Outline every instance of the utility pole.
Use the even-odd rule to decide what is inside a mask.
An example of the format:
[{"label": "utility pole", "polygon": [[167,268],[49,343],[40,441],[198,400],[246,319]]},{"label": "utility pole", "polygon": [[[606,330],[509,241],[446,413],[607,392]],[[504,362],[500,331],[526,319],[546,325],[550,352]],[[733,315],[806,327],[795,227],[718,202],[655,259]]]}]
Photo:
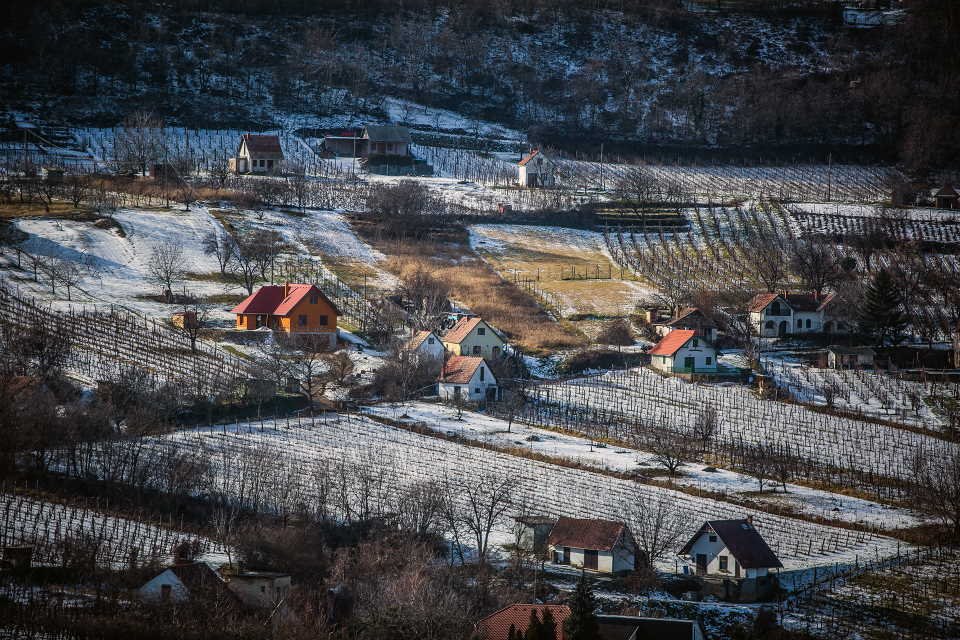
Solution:
[{"label": "utility pole", "polygon": [[604,144],[605,143],[601,142],[600,153],[600,180],[601,190],[605,190],[604,177]]}]

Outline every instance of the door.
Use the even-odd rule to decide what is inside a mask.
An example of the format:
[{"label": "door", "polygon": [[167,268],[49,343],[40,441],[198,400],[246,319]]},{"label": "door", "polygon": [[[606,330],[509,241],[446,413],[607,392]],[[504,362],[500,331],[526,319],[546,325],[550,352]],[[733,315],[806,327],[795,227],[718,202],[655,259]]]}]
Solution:
[{"label": "door", "polygon": [[598,550],[584,550],[584,568],[590,570],[598,570]]},{"label": "door", "polygon": [[695,367],[695,357],[684,357],[684,369],[688,371],[693,371]]},{"label": "door", "polygon": [[696,559],[696,575],[705,575],[707,571],[707,559],[706,554],[697,554]]},{"label": "door", "polygon": [[788,321],[782,321],[779,323],[778,334],[781,338],[786,335],[788,330]]}]

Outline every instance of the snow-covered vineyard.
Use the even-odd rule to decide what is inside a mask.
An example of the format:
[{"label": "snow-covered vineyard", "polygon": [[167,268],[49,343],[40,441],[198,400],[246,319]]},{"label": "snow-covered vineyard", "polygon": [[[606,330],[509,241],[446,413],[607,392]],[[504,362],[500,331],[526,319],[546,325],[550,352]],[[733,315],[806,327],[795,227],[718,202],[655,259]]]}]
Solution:
[{"label": "snow-covered vineyard", "polygon": [[[837,563],[846,564],[891,553],[898,545],[897,541],[868,533],[828,527],[760,512],[745,513],[745,509],[722,502],[603,475],[476,448],[387,426],[365,417],[330,415],[308,419],[274,420],[184,431],[143,443],[144,451],[159,449],[151,455],[194,455],[210,462],[213,475],[211,491],[237,499],[247,507],[287,514],[306,507],[348,521],[392,513],[403,489],[419,483],[435,482],[462,486],[487,476],[516,479],[514,505],[554,516],[614,518],[636,500],[667,501],[681,511],[689,535],[705,520],[751,516],[789,570]],[[77,469],[78,473],[104,473],[91,458],[89,468]],[[496,532],[500,544],[509,541],[508,531]],[[114,468],[119,477],[138,470]]]},{"label": "snow-covered vineyard", "polygon": [[533,401],[523,418],[532,424],[553,425],[576,431],[616,438],[643,448],[647,439],[663,433],[694,437],[694,423],[704,407],[715,407],[719,416],[719,427],[713,443],[718,448],[763,445],[808,462],[813,467],[850,470],[886,478],[908,478],[913,455],[946,456],[956,453],[958,444],[884,425],[820,413],[798,405],[763,400],[748,388],[732,384],[689,384],[676,379],[669,379],[647,369],[633,369],[561,382],[533,386],[527,391]]},{"label": "snow-covered vineyard", "polygon": [[41,501],[3,492],[0,496],[0,546],[29,545],[33,547],[33,561],[42,565],[67,567],[73,564],[121,569],[153,563],[166,563],[171,561],[175,547],[185,542],[195,546],[199,553],[219,553],[223,551],[221,546],[204,537],[178,530],[177,523],[168,522],[162,523],[145,513],[142,518],[125,518],[105,515],[94,509]]}]

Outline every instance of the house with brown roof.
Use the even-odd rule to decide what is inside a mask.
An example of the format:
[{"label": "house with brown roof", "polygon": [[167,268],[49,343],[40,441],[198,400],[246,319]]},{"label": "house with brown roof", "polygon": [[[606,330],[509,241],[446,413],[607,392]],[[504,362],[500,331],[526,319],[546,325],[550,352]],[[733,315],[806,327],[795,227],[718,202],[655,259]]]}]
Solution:
[{"label": "house with brown roof", "polygon": [[518,184],[523,187],[551,187],[555,185],[555,168],[545,154],[538,149],[534,149],[518,162]]},{"label": "house with brown roof", "polygon": [[450,357],[444,364],[438,379],[438,393],[443,399],[448,400],[460,399],[469,402],[480,402],[484,400],[496,400],[500,391],[496,378],[483,358],[478,357],[454,355]]},{"label": "house with brown roof", "polygon": [[427,358],[440,361],[443,358],[445,351],[442,340],[433,332],[429,330],[423,330],[415,333],[403,346],[403,350],[415,355],[418,358]]},{"label": "house with brown roof", "polygon": [[413,142],[408,128],[394,125],[384,125],[380,126],[366,126],[361,135],[365,156],[410,156],[410,146]]},{"label": "house with brown roof", "polygon": [[[705,640],[706,633],[702,623],[697,620],[686,620],[671,618],[655,618],[619,615],[597,614],[598,630],[598,640]],[[525,634],[533,613],[542,621],[545,613],[549,613],[555,624],[555,640],[565,640],[566,636],[563,629],[563,623],[572,613],[567,605],[515,604],[504,608],[476,622],[473,638],[480,640],[507,640],[510,636],[510,629]]]},{"label": "house with brown roof", "polygon": [[754,526],[751,517],[744,519],[706,521],[677,554],[685,561],[683,573],[708,579],[711,592],[719,596],[740,601],[751,601],[764,597],[772,587],[771,570],[782,568],[782,563]]},{"label": "house with brown roof", "polygon": [[567,565],[603,573],[612,573],[635,570],[638,557],[636,543],[629,529],[624,523],[597,519],[578,519],[560,516],[547,538],[547,550],[554,564]]},{"label": "house with brown roof", "polygon": [[473,317],[462,317],[442,338],[444,348],[454,355],[467,355],[494,359],[503,355],[507,343],[494,328],[480,318],[473,315]]},{"label": "house with brown roof", "polygon": [[284,157],[278,135],[260,135],[247,133],[241,136],[236,156],[229,159],[229,170],[237,174],[246,173],[276,173],[280,171],[282,162]]},{"label": "house with brown roof", "polygon": [[651,358],[650,367],[663,373],[674,374],[708,374],[717,373],[719,369],[717,362],[717,350],[708,339],[698,336],[696,330],[690,329],[675,329],[662,338],[649,352]]},{"label": "house with brown roof", "polygon": [[830,315],[829,308],[835,297],[834,294],[820,295],[813,293],[800,293],[782,292],[757,294],[749,302],[747,308],[751,325],[760,337],[781,337],[817,333],[844,333],[848,331],[846,324]]},{"label": "house with brown roof", "polygon": [[716,340],[718,327],[715,321],[710,318],[700,309],[696,307],[687,307],[680,310],[678,314],[667,319],[655,321],[652,324],[659,335],[664,336],[674,330],[681,329],[694,331],[698,337],[702,337],[712,342]]},{"label": "house with brown roof", "polygon": [[936,207],[942,209],[960,209],[960,194],[952,184],[946,184],[935,192],[933,197]]},{"label": "house with brown roof", "polygon": [[555,624],[556,640],[564,640],[563,622],[572,614],[570,608],[565,605],[521,604],[512,604],[476,622],[473,638],[480,640],[507,640],[512,638],[511,630],[525,634],[534,613],[541,622],[548,611]]},{"label": "house with brown roof", "polygon": [[281,285],[268,285],[260,288],[231,310],[236,316],[236,330],[255,330],[263,328],[294,334],[318,334],[328,336],[332,347],[336,344],[338,310],[331,300],[317,287],[311,284],[288,284]]}]

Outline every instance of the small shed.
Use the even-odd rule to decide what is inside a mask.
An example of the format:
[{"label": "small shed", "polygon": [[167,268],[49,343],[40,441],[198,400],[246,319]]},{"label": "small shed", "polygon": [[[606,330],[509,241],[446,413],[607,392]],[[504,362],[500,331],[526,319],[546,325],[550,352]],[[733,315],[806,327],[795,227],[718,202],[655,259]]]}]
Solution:
[{"label": "small shed", "polygon": [[458,356],[451,357],[445,362],[438,379],[438,391],[440,396],[445,399],[464,400],[468,402],[479,402],[485,400],[497,400],[499,393],[498,381],[482,357]]},{"label": "small shed", "polygon": [[521,187],[550,187],[555,185],[554,167],[544,153],[537,149],[533,149],[530,153],[522,158],[518,163],[518,182]]},{"label": "small shed", "polygon": [[441,338],[433,332],[429,330],[422,330],[414,334],[404,345],[404,350],[412,353],[421,358],[429,358],[438,360],[442,359],[445,351]]},{"label": "small shed", "polygon": [[180,311],[182,312],[177,312],[172,315],[171,321],[174,326],[187,329],[199,327],[199,322],[196,311]]},{"label": "small shed", "polygon": [[822,358],[826,367],[835,369],[868,368],[873,367],[876,354],[874,350],[868,347],[843,347],[834,345],[827,348],[824,352]]},{"label": "small shed", "polygon": [[710,341],[703,337],[698,337],[696,330],[684,329],[674,329],[660,340],[649,353],[651,357],[651,367],[664,373],[690,374],[707,373],[714,373],[718,372],[717,357],[717,351]]},{"label": "small shed", "polygon": [[960,209],[960,194],[952,184],[946,184],[934,194],[935,207],[942,209],[949,209],[951,210]]},{"label": "small shed", "polygon": [[365,151],[367,156],[410,156],[409,148],[413,141],[408,128],[394,125],[386,125],[384,126],[368,126],[363,130],[362,137],[365,143]]},{"label": "small shed", "polygon": [[597,519],[578,519],[560,516],[550,533],[548,539],[548,550],[555,564],[569,565],[588,570],[604,573],[612,573],[635,570],[638,557],[635,541],[629,529],[624,523]]}]

